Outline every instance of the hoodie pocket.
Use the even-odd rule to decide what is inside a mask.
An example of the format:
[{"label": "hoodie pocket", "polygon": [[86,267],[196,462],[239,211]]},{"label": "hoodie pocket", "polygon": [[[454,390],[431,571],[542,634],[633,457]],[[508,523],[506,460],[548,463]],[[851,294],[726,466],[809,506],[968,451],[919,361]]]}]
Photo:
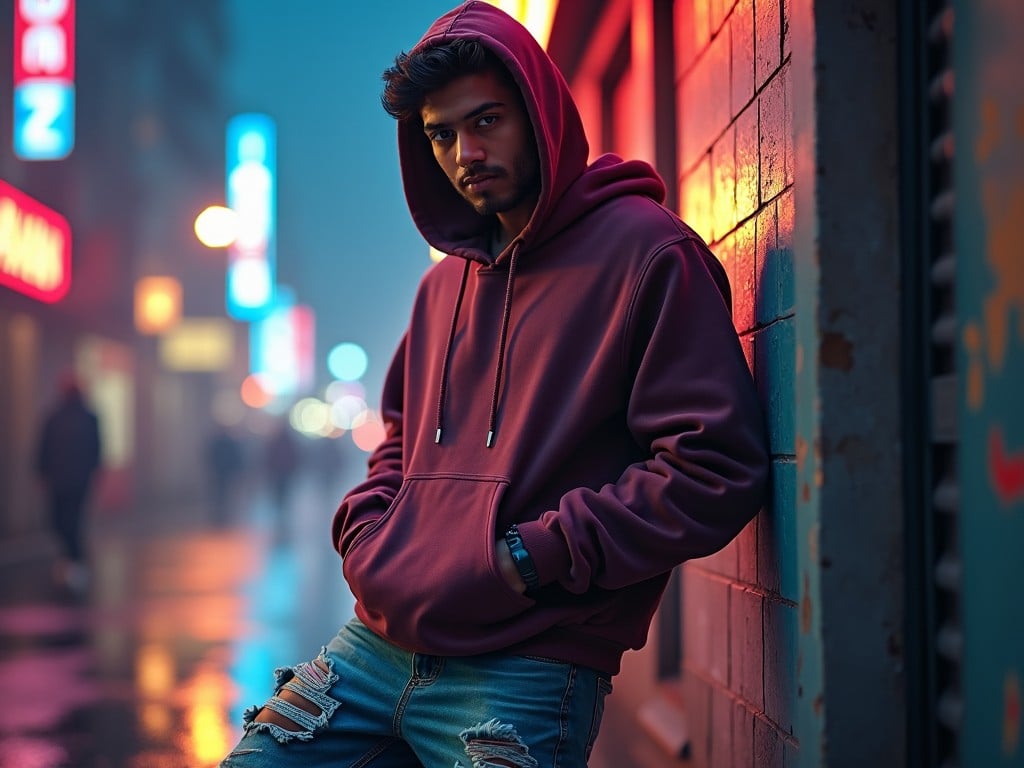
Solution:
[{"label": "hoodie pocket", "polygon": [[508,483],[503,479],[442,476],[408,476],[388,512],[356,538],[343,562],[344,575],[365,612],[396,630],[399,625],[414,636],[421,629],[497,623],[513,617],[534,603],[508,585],[498,570],[495,553],[497,510]]}]

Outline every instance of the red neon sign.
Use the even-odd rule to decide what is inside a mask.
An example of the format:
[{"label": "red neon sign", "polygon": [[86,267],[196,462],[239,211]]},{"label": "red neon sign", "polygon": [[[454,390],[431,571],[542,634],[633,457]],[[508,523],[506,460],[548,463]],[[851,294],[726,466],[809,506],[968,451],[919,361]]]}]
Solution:
[{"label": "red neon sign", "polygon": [[0,284],[39,300],[50,303],[58,301],[67,294],[71,282],[71,233],[69,224],[64,217],[16,189],[0,181]]},{"label": "red neon sign", "polygon": [[14,24],[14,87],[28,79],[41,77],[57,79],[70,83],[74,81],[74,4],[72,0],[16,0]]}]

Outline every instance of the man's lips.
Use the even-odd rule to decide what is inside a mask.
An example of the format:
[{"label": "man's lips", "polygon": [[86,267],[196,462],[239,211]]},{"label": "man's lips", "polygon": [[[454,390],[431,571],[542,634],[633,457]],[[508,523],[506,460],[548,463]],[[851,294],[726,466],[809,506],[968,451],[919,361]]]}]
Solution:
[{"label": "man's lips", "polygon": [[478,173],[463,177],[460,182],[460,185],[464,187],[470,187],[479,186],[498,178],[499,174],[489,173]]}]

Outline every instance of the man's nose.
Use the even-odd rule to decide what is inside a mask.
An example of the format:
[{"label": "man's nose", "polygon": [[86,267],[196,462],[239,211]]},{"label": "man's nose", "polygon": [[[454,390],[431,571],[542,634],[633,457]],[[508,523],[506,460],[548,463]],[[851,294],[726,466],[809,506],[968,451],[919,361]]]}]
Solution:
[{"label": "man's nose", "polygon": [[484,160],[486,156],[481,141],[470,135],[459,135],[457,142],[457,162],[460,167],[468,167],[473,164]]}]

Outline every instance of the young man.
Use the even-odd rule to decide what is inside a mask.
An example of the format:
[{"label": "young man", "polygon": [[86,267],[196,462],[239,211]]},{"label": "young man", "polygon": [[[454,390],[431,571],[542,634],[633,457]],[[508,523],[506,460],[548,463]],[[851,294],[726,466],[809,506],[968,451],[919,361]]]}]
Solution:
[{"label": "young man", "polygon": [[768,459],[761,411],[729,314],[729,291],[723,269],[698,236],[662,205],[664,185],[648,164],[605,155],[588,166],[588,147],[572,96],[551,60],[518,23],[485,2],[466,2],[438,20],[412,51],[385,73],[384,105],[398,120],[400,160],[410,211],[425,239],[449,255],[425,276],[381,399],[389,434],[370,459],[368,478],[345,497],[333,521],[333,537],[356,602],[356,616],[315,660],[280,672],[278,693],[262,708],[249,710],[246,736],[223,766],[585,766],[622,653],[642,645],[672,567],[723,547],[757,512],[763,501]]}]

